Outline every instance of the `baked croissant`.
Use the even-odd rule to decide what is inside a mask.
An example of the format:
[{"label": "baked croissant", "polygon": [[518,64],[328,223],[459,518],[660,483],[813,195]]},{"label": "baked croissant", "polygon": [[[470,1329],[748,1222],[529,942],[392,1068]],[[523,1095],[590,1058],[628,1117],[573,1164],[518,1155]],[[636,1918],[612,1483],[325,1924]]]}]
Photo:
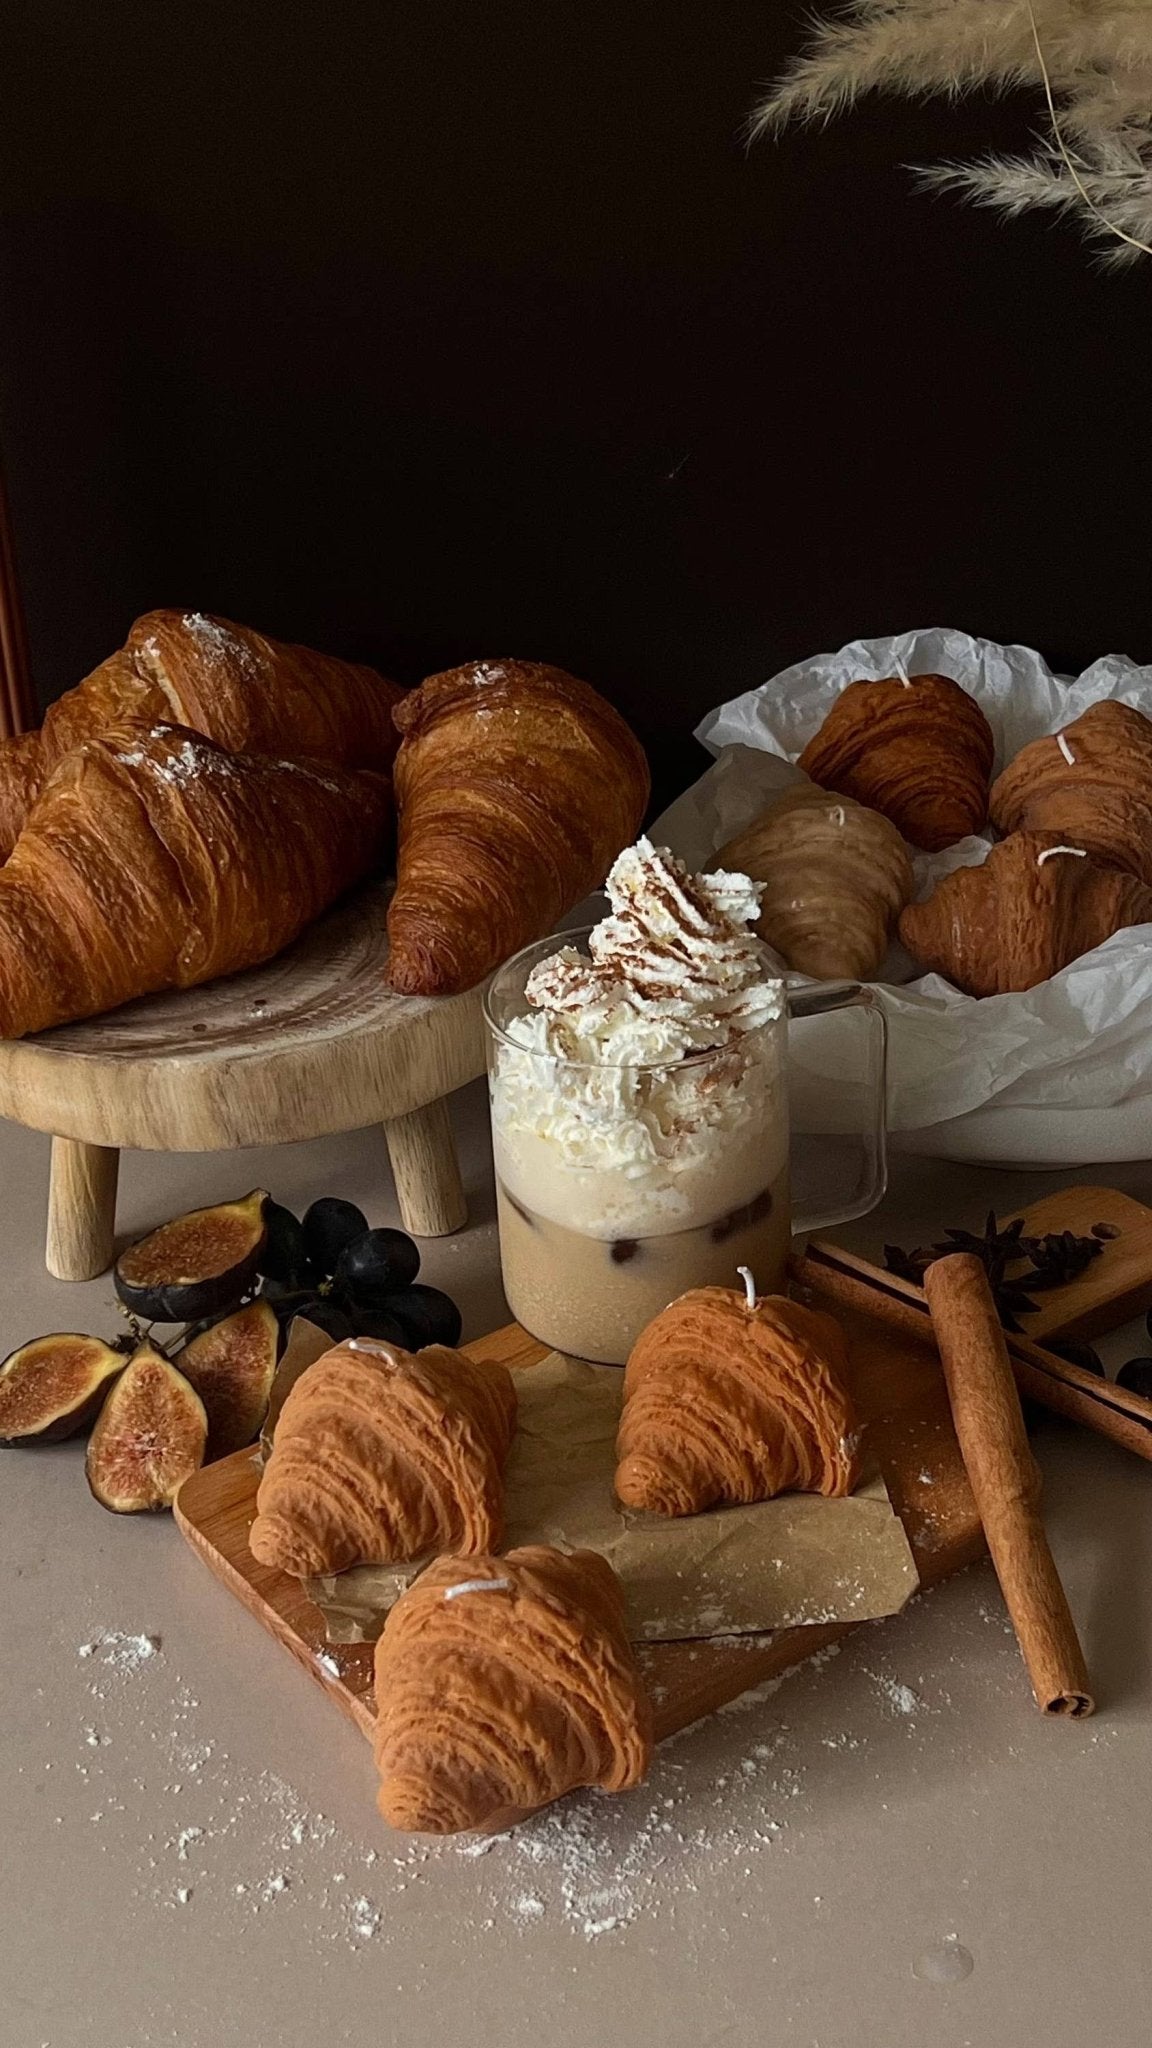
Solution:
[{"label": "baked croissant", "polygon": [[188,987],[261,963],[282,950],[332,901],[381,861],[388,843],[390,796],[387,778],[227,754],[198,735],[170,725],[89,740],[64,758],[50,776],[0,876],[0,1037],[15,1038],[107,1010],[152,991]]},{"label": "baked croissant", "polygon": [[1047,832],[1083,848],[1093,857],[1124,870],[1152,886],[1152,720],[1135,708],[1112,700],[1095,704],[1058,734],[1044,737],[1026,746],[997,779],[991,792],[990,813],[994,824],[1005,835],[1021,830]]},{"label": "baked croissant", "polygon": [[986,818],[995,741],[980,705],[955,682],[939,674],[854,682],[846,688],[800,756],[798,765],[817,783],[882,812],[914,846],[937,851],[980,829]]},{"label": "baked croissant", "polygon": [[258,1561],[297,1576],[337,1572],[357,1563],[385,1563],[410,1559],[435,1551],[485,1552],[499,1546],[503,1523],[503,1470],[516,1422],[516,1394],[508,1369],[438,1345],[413,1353],[363,1337],[333,1348],[308,1368],[290,1390],[277,1423],[272,1449],[259,1486],[249,1548]]},{"label": "baked croissant", "polygon": [[580,1786],[619,1791],[643,1780],[652,1752],[652,1713],[627,1633],[622,1588],[610,1565],[598,1553],[529,1546],[495,1557],[444,1557],[431,1564],[389,1613],[374,1656],[378,1719],[374,1742],[381,1814],[396,1828],[441,1833],[504,1825]]},{"label": "baked croissant", "polygon": [[714,856],[714,867],[742,872],[765,886],[756,930],[793,970],[821,979],[868,979],[880,968],[901,909],[915,892],[912,862],[901,835],[886,817],[850,799],[808,786],[788,790],[766,811]]},{"label": "baked croissant", "polygon": [[144,615],[131,627],[126,645],[47,709],[40,738],[42,768],[37,777],[31,736],[0,743],[0,859],[8,854],[44,775],[75,745],[131,723],[180,723],[231,751],[320,760],[350,767],[387,769],[398,744],[391,714],[402,693],[398,687],[372,669],[303,647],[275,641],[249,628],[200,613],[161,610]]},{"label": "baked croissant", "polygon": [[780,1296],[760,1297],[751,1305],[744,1293],[716,1286],[692,1290],[671,1303],[643,1330],[628,1359],[617,1445],[616,1494],[625,1506],[671,1516],[693,1515],[718,1503],[749,1504],[788,1491],[815,1492],[832,1498],[849,1494],[859,1481],[858,1425],[846,1383],[848,1364],[844,1333],[832,1317]]},{"label": "baked croissant", "polygon": [[46,773],[41,733],[33,731],[0,741],[0,861],[7,859],[44,780]]},{"label": "baked croissant", "polygon": [[548,933],[562,915],[602,881],[615,855],[635,836],[646,806],[650,783],[644,753],[620,715],[588,685],[556,668],[523,661],[473,662],[428,679],[397,706],[396,723],[403,736],[394,774],[401,822],[397,888],[389,913],[392,986],[407,993],[442,994],[468,990],[517,949]]},{"label": "baked croissant", "polygon": [[1033,988],[1099,945],[1123,927],[1152,921],[1152,889],[1132,876],[1098,863],[1080,848],[1062,843],[1053,834],[1018,832],[992,847],[982,867],[960,869],[942,879],[926,902],[908,907],[899,918],[900,940],[927,971],[939,973],[968,995],[979,997]]}]

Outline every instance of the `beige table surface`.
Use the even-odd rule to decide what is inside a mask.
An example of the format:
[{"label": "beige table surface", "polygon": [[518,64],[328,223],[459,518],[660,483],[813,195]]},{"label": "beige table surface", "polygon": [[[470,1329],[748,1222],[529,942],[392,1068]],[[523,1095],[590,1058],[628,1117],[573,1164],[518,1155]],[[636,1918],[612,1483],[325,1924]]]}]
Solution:
[{"label": "beige table surface", "polygon": [[[115,1520],[89,1499],[77,1446],[0,1456],[0,1550],[5,1570],[0,1757],[0,2048],[303,2048],[332,2042],[505,2048],[1055,2048],[1146,2048],[1152,2025],[1152,1468],[1054,1423],[1040,1433],[1050,1528],[1086,1643],[1101,1710],[1092,1722],[1055,1726],[1036,1716],[989,1567],[973,1569],[832,1657],[667,1744],[645,1789],[616,1801],[584,1797],[484,1851],[410,1844],[376,1821],[368,1747],[194,1559],[168,1520]],[[265,1184],[292,1206],[333,1191],[360,1201],[374,1223],[395,1219],[383,1139],[371,1133],[262,1154],[124,1159],[121,1227],[138,1232],[180,1208]],[[0,1136],[3,1349],[50,1327],[115,1329],[109,1282],[73,1287],[47,1279],[41,1266],[48,1143],[6,1126]],[[503,1320],[482,1103],[473,1089],[455,1102],[475,1223],[462,1236],[428,1246],[424,1272],[459,1296],[470,1336]],[[916,1163],[901,1168],[882,1214],[841,1234],[865,1251],[1056,1185],[1054,1177],[994,1175]],[[1152,1197],[1152,1167],[1100,1175]]]}]

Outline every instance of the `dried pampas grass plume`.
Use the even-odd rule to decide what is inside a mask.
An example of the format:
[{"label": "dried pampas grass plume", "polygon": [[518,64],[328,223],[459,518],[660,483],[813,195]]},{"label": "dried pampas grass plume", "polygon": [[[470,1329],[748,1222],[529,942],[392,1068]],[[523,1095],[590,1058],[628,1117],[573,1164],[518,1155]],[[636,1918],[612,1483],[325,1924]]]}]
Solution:
[{"label": "dried pampas grass plume", "polygon": [[1122,263],[1152,252],[1152,0],[856,0],[846,13],[816,25],[814,41],[769,92],[751,119],[752,137],[778,130],[791,120],[824,121],[852,108],[861,94],[878,89],[918,97],[1041,86],[1052,126],[1030,155],[993,156],[974,163],[918,168],[924,184],[953,191],[1012,216],[1037,208],[1057,209],[1075,218],[1086,235],[1103,247],[1107,262]]}]

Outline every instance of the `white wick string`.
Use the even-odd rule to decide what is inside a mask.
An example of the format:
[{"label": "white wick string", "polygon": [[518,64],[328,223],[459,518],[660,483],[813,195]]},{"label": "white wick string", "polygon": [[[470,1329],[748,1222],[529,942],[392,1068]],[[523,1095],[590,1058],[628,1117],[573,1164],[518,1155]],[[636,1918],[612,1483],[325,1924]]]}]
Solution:
[{"label": "white wick string", "polygon": [[[829,820],[834,823],[837,827],[843,828],[845,824],[845,813],[842,805],[835,805],[829,812]],[[798,906],[793,905],[794,908]]]},{"label": "white wick string", "polygon": [[897,676],[903,687],[908,688],[914,687],[908,675],[905,666],[900,658],[894,655],[893,664]]},{"label": "white wick string", "polygon": [[1063,845],[1059,845],[1044,850],[1037,857],[1037,865],[1041,866],[1049,859],[1058,855],[1070,855],[1082,858],[1087,858],[1086,849]]},{"label": "white wick string", "polygon": [[738,1275],[743,1279],[746,1293],[746,1305],[749,1310],[755,1309],[757,1302],[757,1295],[756,1286],[753,1274],[750,1268],[742,1265],[737,1268]]},{"label": "white wick string", "polygon": [[513,1582],[505,1578],[495,1579],[474,1579],[457,1583],[445,1589],[443,1596],[445,1601],[453,1600],[464,1595],[479,1592],[489,1592],[499,1590],[513,1590]]},{"label": "white wick string", "polygon": [[1064,733],[1059,731],[1055,737],[1060,751],[1068,764],[1072,766],[1076,766],[1076,760]]},{"label": "white wick string", "polygon": [[346,1341],[344,1348],[352,1351],[387,1357],[395,1362],[395,1355],[398,1347],[371,1338],[353,1337]]}]

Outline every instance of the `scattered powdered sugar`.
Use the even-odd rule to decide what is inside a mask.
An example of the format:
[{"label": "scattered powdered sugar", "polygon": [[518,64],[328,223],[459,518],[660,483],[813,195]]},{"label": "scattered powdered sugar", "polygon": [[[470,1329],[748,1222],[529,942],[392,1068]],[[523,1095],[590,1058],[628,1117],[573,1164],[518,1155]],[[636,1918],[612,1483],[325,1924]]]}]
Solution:
[{"label": "scattered powdered sugar", "polygon": [[[840,1654],[841,1643],[826,1644],[803,1666],[766,1680],[660,1745],[647,1783],[624,1795],[580,1792],[503,1835],[433,1839],[389,1833],[364,1811],[363,1838],[342,1831],[274,1771],[241,1767],[202,1727],[198,1699],[171,1669],[156,1636],[103,1629],[79,1650],[99,1686],[83,1686],[74,1725],[81,1770],[95,1779],[71,1824],[114,1829],[135,1865],[135,1897],[154,1909],[227,1914],[283,1927],[295,1949],[317,1955],[336,1946],[346,1956],[405,1948],[413,1924],[400,1901],[452,1921],[468,1939],[499,1926],[528,1941],[543,1926],[582,1944],[619,1941],[659,1916],[677,1937],[679,1917],[732,1898],[761,1857],[791,1855],[808,1812],[841,1772],[860,1774],[870,1726],[879,1737],[889,1714],[901,1716],[909,1739],[924,1740],[916,1719],[933,1711],[913,1687],[873,1667],[876,1639],[858,1635],[834,1693],[868,1718],[854,1727],[824,1718],[811,1685],[792,1721],[781,1720],[771,1704],[787,1680],[818,1670]],[[128,1762],[141,1740],[154,1750],[155,1766]],[[97,1689],[107,1705],[96,1724],[89,1698]]]},{"label": "scattered powdered sugar", "polygon": [[[195,641],[200,657],[208,663],[229,662],[248,675],[257,673],[257,664],[249,646],[221,622],[201,613],[184,613],[182,623]],[[159,651],[154,640],[146,643],[147,650],[155,656]]]},{"label": "scattered powdered sugar", "polygon": [[919,1711],[925,1711],[925,1702],[911,1687],[885,1674],[871,1672],[867,1673],[882,1695],[897,1713],[911,1716]]},{"label": "scattered powdered sugar", "polygon": [[351,1902],[347,1914],[348,1925],[351,1933],[358,1941],[373,1939],[379,1931],[382,1917],[380,1908],[366,1896],[361,1895]]},{"label": "scattered powdered sugar", "polygon": [[106,1631],[79,1646],[77,1654],[82,1659],[97,1657],[104,1664],[126,1671],[132,1671],[157,1656],[161,1651],[162,1641],[160,1635],[130,1634],[113,1631]]}]

